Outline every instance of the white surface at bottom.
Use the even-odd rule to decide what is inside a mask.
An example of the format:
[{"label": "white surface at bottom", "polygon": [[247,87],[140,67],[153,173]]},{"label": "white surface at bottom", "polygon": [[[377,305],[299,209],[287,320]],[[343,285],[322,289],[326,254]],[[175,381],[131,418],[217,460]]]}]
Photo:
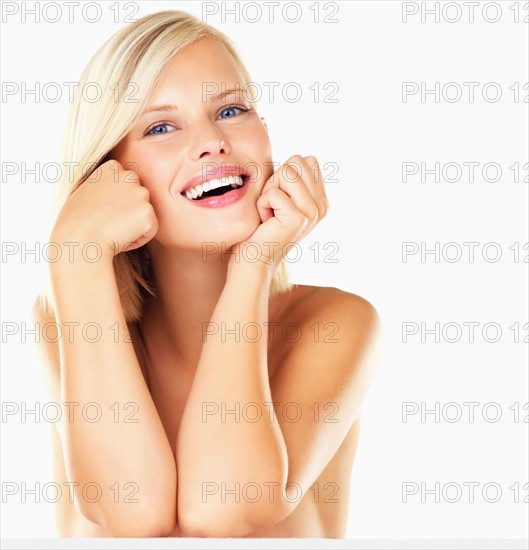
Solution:
[{"label": "white surface at bottom", "polygon": [[247,538],[240,539],[230,538],[212,538],[208,539],[198,538],[133,539],[115,538],[64,538],[60,539],[9,539],[3,540],[1,545],[2,549],[27,549],[94,548],[116,549],[147,548],[268,548],[280,549],[285,548],[344,548],[360,550],[391,550],[395,549],[418,550],[525,550],[529,549],[529,541],[518,539],[439,539],[435,540],[423,539],[370,539],[366,540],[358,539],[341,539],[305,538],[301,539]]}]

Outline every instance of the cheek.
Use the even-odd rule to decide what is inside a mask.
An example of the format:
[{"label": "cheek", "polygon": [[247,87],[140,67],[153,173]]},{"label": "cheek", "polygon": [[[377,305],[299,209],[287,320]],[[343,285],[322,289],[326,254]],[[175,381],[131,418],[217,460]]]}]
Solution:
[{"label": "cheek", "polygon": [[268,133],[263,125],[257,122],[255,128],[252,133],[252,138],[250,141],[251,145],[259,147],[262,156],[271,146]]},{"label": "cheek", "polygon": [[272,156],[272,149],[267,135],[262,141],[260,148],[260,162],[262,169],[263,184],[271,177],[275,171]]},{"label": "cheek", "polygon": [[265,128],[261,125],[257,124],[255,129],[251,133],[251,135],[242,142],[239,149],[243,154],[245,158],[249,159],[251,164],[255,163],[259,164],[264,172],[262,175],[266,175],[268,172],[272,172],[271,164],[272,160],[272,149],[268,134]]},{"label": "cheek", "polygon": [[171,177],[153,168],[152,171],[147,172],[143,180],[140,175],[140,181],[143,186],[149,190],[149,201],[153,207],[156,216],[160,225],[160,232],[167,222],[172,226],[175,222],[175,219],[179,219],[182,217],[181,206],[178,202],[179,197],[173,197],[171,193]]},{"label": "cheek", "polygon": [[161,195],[165,190],[165,194],[169,191],[169,187],[174,177],[175,171],[175,155],[162,156],[161,154],[146,154],[145,152],[141,155],[136,155],[135,160],[137,167],[137,171],[139,179],[142,185],[148,189],[151,194],[151,198]]}]

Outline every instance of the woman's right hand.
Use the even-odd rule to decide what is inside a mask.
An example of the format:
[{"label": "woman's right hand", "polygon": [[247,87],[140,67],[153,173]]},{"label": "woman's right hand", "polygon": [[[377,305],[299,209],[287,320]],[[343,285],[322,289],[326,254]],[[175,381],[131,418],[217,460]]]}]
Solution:
[{"label": "woman's right hand", "polygon": [[157,233],[158,223],[154,210],[149,200],[149,191],[141,185],[137,174],[133,171],[124,169],[117,160],[109,160],[102,165],[68,197],[57,217],[50,241],[60,243],[61,240],[83,244],[96,242],[102,249],[102,253],[110,258],[122,252],[139,248],[151,240]]}]

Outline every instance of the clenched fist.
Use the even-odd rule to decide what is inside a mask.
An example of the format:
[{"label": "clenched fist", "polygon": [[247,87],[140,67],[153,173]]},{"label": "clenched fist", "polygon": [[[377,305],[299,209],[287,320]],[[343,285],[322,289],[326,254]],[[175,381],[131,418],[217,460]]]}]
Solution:
[{"label": "clenched fist", "polygon": [[101,246],[103,253],[110,258],[122,252],[139,248],[151,240],[157,233],[158,223],[154,210],[149,200],[149,191],[141,185],[137,174],[133,171],[125,170],[117,160],[109,160],[103,164],[69,196],[58,215],[50,240],[59,241],[96,242]]}]

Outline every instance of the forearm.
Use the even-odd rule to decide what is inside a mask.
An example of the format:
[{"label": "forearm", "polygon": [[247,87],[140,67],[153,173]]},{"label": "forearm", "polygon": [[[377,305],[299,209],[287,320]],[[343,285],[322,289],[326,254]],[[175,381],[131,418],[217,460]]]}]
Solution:
[{"label": "forearm", "polygon": [[138,531],[138,536],[158,520],[161,529],[170,524],[170,515],[176,523],[176,467],[173,454],[155,407],[144,380],[131,342],[127,340],[126,325],[111,261],[91,263],[81,260],[81,264],[64,262],[49,270],[56,311],[56,320],[60,329],[61,398],[63,403],[72,403],[63,415],[59,428],[70,482],[79,482],[80,489],[92,482],[101,488],[101,498],[90,503],[81,490],[75,493],[80,509],[89,519],[102,525],[118,536]]},{"label": "forearm", "polygon": [[[243,537],[244,523],[250,516],[266,514],[275,503],[268,498],[268,490],[274,486],[276,498],[287,479],[288,462],[284,440],[273,409],[268,372],[267,348],[268,336],[267,324],[270,274],[259,266],[251,267],[243,264],[230,274],[205,333],[202,350],[193,384],[182,419],[177,444],[177,459],[179,474],[179,519],[189,523],[205,521],[228,527],[228,521],[236,518]],[[248,483],[257,484],[264,491],[260,501],[249,505],[242,498],[238,504],[232,493],[222,502],[222,487],[231,490],[244,487]],[[254,420],[256,409],[252,407],[252,418],[246,417],[244,411],[247,404],[256,404],[262,415]],[[235,335],[225,331],[235,330],[239,341]],[[217,487],[218,493],[210,494]]]}]

